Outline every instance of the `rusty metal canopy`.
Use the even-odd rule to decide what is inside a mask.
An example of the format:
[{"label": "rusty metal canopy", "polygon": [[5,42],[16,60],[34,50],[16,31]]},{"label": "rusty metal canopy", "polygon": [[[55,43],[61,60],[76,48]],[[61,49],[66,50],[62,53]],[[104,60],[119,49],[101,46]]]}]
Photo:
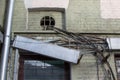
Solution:
[{"label": "rusty metal canopy", "polygon": [[19,36],[17,36],[14,41],[12,46],[16,48],[21,49],[28,51],[35,52],[33,53],[38,53],[38,54],[50,57],[62,60],[73,63],[77,63],[79,59],[80,55],[80,51],[72,49],[67,48],[52,44],[43,42],[42,41],[38,41],[33,39],[28,38]]}]

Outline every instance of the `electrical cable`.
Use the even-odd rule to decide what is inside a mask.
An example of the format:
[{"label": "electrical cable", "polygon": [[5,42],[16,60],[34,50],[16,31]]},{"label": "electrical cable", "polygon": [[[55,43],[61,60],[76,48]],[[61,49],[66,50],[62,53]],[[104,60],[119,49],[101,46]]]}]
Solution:
[{"label": "electrical cable", "polygon": [[[54,28],[54,30],[58,33],[65,35],[67,35],[67,37],[71,38],[77,42],[79,43],[82,39],[82,42],[84,39],[85,43],[89,44],[92,49],[93,47],[93,49],[96,53],[96,55],[93,55],[97,58],[98,58],[101,63],[101,67],[103,68],[106,78],[105,80],[109,78],[108,75],[109,75],[107,71],[107,70],[104,65],[106,64],[109,70],[112,75],[113,80],[115,80],[115,77],[111,67],[110,66],[108,61],[106,60],[110,57],[109,53],[106,57],[103,55],[103,53],[105,50],[103,47],[99,46],[100,47],[102,48],[100,49],[104,49],[102,50],[101,50],[98,48],[98,45],[96,45],[88,38],[90,37],[80,35],[80,36],[77,35],[73,33],[58,29],[59,28]],[[101,39],[105,44],[106,42],[106,40],[102,39]],[[98,39],[98,38],[97,37],[97,39]]]}]

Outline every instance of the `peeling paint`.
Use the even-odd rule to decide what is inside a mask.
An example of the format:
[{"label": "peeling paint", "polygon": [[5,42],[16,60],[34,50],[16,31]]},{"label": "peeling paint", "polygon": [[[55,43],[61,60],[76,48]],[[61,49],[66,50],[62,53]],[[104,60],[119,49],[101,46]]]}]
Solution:
[{"label": "peeling paint", "polygon": [[69,4],[69,0],[24,0],[25,6],[27,8],[39,8],[44,7],[57,8],[63,8],[67,9]]},{"label": "peeling paint", "polygon": [[100,0],[101,12],[101,17],[107,19],[111,18],[112,19],[116,19],[120,18],[120,1],[118,0]]}]

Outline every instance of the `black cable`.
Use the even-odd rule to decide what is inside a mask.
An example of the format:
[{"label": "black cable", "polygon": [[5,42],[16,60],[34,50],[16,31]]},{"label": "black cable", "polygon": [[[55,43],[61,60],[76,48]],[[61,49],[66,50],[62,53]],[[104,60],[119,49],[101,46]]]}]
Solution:
[{"label": "black cable", "polygon": [[[55,31],[59,33],[62,33],[63,35],[67,35],[67,37],[71,38],[79,43],[81,41],[85,41],[86,44],[87,42],[88,46],[89,44],[91,48],[93,48],[96,53],[95,57],[98,58],[101,63],[101,65],[105,72],[105,74],[107,77],[108,79],[108,74],[106,69],[104,65],[106,63],[112,75],[113,79],[114,80],[115,80],[115,77],[113,72],[110,66],[108,61],[106,60],[108,59],[110,55],[108,54],[105,58],[104,55],[102,53],[105,51],[103,50],[104,51],[99,50],[97,45],[96,45],[87,37],[81,35],[77,35],[73,33],[69,32],[56,28],[55,27]],[[105,43],[107,42],[103,39],[100,39]],[[97,37],[97,39],[98,39],[98,38]],[[101,46],[101,48],[102,48],[102,47]]]},{"label": "black cable", "polygon": [[96,65],[97,71],[97,79],[99,80],[99,70],[98,59],[96,59],[96,63],[97,67]]}]

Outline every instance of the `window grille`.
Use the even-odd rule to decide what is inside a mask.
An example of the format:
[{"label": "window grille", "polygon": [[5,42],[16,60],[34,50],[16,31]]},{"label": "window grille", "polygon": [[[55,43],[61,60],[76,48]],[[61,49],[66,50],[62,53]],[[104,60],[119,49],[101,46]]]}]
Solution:
[{"label": "window grille", "polygon": [[43,30],[52,30],[55,25],[55,21],[54,18],[53,18],[49,16],[46,16],[42,18],[40,22],[41,27],[42,25]]}]

